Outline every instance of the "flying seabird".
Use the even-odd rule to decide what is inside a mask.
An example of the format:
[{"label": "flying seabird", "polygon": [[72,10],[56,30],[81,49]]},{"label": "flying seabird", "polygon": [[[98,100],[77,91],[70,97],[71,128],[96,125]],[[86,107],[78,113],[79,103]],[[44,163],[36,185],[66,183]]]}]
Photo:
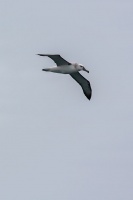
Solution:
[{"label": "flying seabird", "polygon": [[85,69],[85,67],[83,65],[75,63],[70,63],[63,58],[58,54],[38,54],[36,55],[42,56],[46,56],[50,58],[55,62],[57,66],[55,67],[42,69],[42,71],[52,72],[56,73],[69,74],[82,88],[85,95],[89,100],[91,99],[92,91],[91,86],[89,81],[82,76],[82,75],[78,72],[82,70],[88,72],[89,74],[89,71]]}]

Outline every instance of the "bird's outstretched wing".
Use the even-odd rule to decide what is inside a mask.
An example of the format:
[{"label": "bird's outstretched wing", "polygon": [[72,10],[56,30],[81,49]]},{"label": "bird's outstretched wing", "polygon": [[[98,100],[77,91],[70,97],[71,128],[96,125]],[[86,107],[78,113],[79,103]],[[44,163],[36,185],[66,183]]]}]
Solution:
[{"label": "bird's outstretched wing", "polygon": [[38,54],[36,55],[42,56],[46,56],[50,58],[55,62],[57,66],[68,65],[72,64],[70,63],[61,57],[60,55],[56,54]]},{"label": "bird's outstretched wing", "polygon": [[70,74],[73,79],[78,83],[79,83],[82,88],[85,95],[89,100],[91,99],[92,91],[91,87],[90,82],[86,79],[78,72]]}]

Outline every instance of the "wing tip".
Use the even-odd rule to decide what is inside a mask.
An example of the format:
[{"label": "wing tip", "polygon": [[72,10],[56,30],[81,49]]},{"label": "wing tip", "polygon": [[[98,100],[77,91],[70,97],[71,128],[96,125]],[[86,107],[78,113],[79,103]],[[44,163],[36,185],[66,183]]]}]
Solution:
[{"label": "wing tip", "polygon": [[91,100],[92,95],[92,91],[91,86],[89,81],[88,80],[88,85],[89,89],[88,87],[88,92],[85,92],[85,90],[83,90],[84,93],[87,98],[87,99]]},{"label": "wing tip", "polygon": [[41,56],[45,56],[45,54],[35,54]]},{"label": "wing tip", "polygon": [[37,54],[35,55],[44,56],[60,56],[60,54]]},{"label": "wing tip", "polygon": [[87,98],[87,99],[91,100],[92,93],[89,93],[89,94],[85,92],[84,93]]}]

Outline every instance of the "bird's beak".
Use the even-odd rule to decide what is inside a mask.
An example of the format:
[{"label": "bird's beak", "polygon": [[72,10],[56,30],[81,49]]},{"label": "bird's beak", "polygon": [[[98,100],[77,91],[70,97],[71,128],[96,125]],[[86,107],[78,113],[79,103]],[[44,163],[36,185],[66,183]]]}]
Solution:
[{"label": "bird's beak", "polygon": [[85,72],[89,73],[89,71],[85,69],[85,68],[84,66],[83,71],[87,71]]}]

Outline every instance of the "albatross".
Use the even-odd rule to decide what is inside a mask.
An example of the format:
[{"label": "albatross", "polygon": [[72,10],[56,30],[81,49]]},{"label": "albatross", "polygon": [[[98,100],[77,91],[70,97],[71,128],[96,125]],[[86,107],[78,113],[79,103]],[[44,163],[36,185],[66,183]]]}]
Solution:
[{"label": "albatross", "polygon": [[50,58],[55,62],[57,66],[55,67],[48,68],[42,69],[42,71],[58,73],[65,74],[69,74],[81,87],[85,95],[89,100],[91,99],[92,91],[90,83],[87,79],[82,76],[82,75],[78,72],[82,70],[87,72],[88,73],[90,72],[86,69],[85,68],[82,64],[75,63],[71,63],[67,61],[58,54],[38,54],[36,55],[42,56],[46,56]]}]

